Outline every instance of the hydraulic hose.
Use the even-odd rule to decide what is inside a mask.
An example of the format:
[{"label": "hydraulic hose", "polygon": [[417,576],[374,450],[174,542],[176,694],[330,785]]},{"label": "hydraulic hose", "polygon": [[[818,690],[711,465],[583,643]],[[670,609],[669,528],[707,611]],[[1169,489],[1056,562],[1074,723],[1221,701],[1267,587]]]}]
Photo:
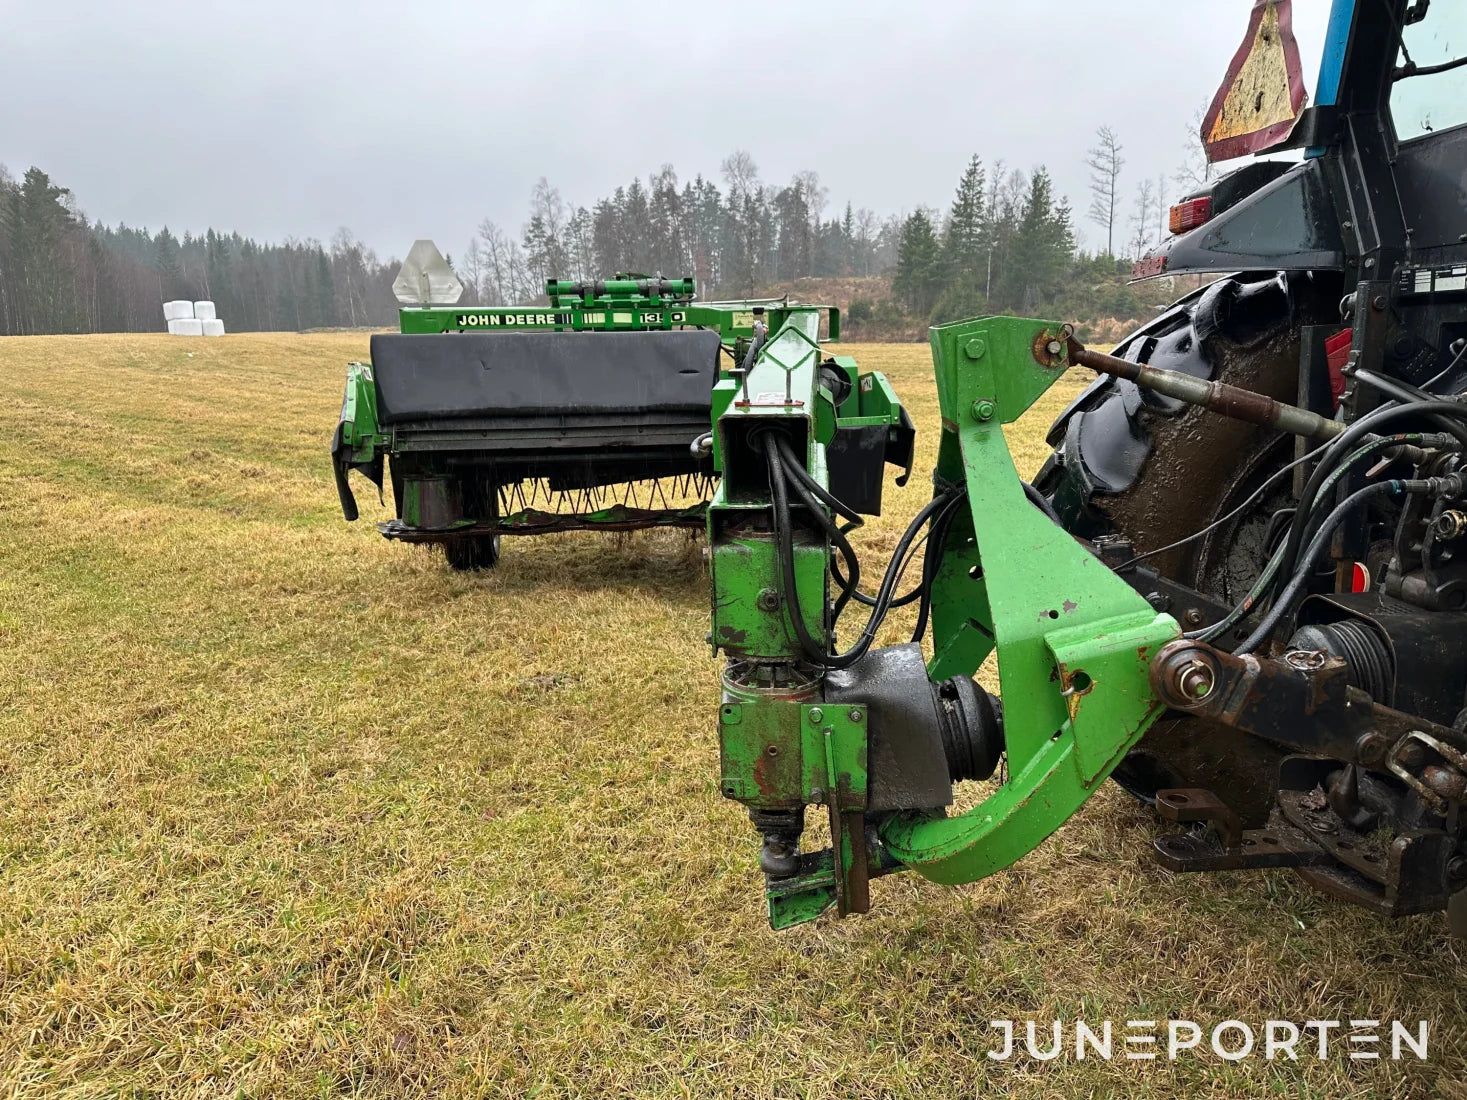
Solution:
[{"label": "hydraulic hose", "polygon": [[1417,490],[1426,488],[1426,482],[1404,482],[1398,478],[1369,485],[1351,494],[1331,511],[1311,540],[1297,568],[1269,611],[1247,639],[1234,650],[1235,655],[1250,653],[1267,638],[1284,618],[1291,613],[1305,591],[1315,562],[1336,529],[1355,508],[1377,496],[1403,494],[1409,487]]},{"label": "hydraulic hose", "polygon": [[778,439],[772,433],[763,439],[773,502],[774,523],[781,588],[787,611],[798,641],[808,660],[827,669],[848,668],[864,657],[888,611],[908,552],[918,533],[934,514],[951,502],[947,495],[935,497],[917,514],[899,540],[882,580],[871,615],[856,644],[842,654],[830,654],[826,646],[812,637],[802,615],[795,573],[793,534],[789,503],[789,475],[781,457]]},{"label": "hydraulic hose", "polygon": [[1375,410],[1355,422],[1336,438],[1312,473],[1300,498],[1301,507],[1290,527],[1283,564],[1286,573],[1291,573],[1304,539],[1309,514],[1324,482],[1346,454],[1365,436],[1375,431],[1383,422],[1416,415],[1436,413],[1455,418],[1455,427],[1460,430],[1451,433],[1457,440],[1467,434],[1467,427],[1461,422],[1467,419],[1467,408],[1451,402],[1433,400],[1429,401],[1414,401]]},{"label": "hydraulic hose", "polygon": [[[1184,633],[1184,637],[1207,641],[1220,637],[1248,616],[1268,592],[1279,574],[1283,563],[1286,546],[1281,544],[1268,561],[1245,598],[1234,607],[1224,619],[1205,628]],[[1374,440],[1359,448],[1341,461],[1321,485],[1321,494],[1327,495],[1338,481],[1357,462],[1379,451],[1427,439],[1422,433],[1400,433]]]}]

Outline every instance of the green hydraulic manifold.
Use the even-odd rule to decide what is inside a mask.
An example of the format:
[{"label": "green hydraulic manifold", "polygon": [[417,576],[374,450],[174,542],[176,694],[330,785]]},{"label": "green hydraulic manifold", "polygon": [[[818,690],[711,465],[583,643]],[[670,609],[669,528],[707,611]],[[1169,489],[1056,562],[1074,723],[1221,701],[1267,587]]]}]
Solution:
[{"label": "green hydraulic manifold", "polygon": [[[832,903],[844,914],[867,908],[867,878],[908,868],[941,883],[971,882],[1013,864],[1049,836],[1089,798],[1162,710],[1148,683],[1148,660],[1180,630],[1028,500],[1003,433],[1069,366],[1060,325],[1020,318],[989,318],[933,328],[932,342],[943,428],[934,480],[938,496],[965,485],[968,496],[946,533],[940,567],[931,581],[933,655],[917,691],[972,674],[995,653],[1002,692],[1006,776],[976,808],[955,817],[932,805],[873,809],[868,798],[881,778],[861,682],[835,687],[834,674],[803,659],[779,584],[779,562],[769,528],[771,482],[749,437],[754,423],[776,423],[793,439],[810,475],[822,477],[821,393],[816,379],[802,375],[797,336],[761,356],[749,378],[746,399],[724,401],[715,432],[725,478],[708,515],[713,567],[713,645],[727,654],[720,722],[722,793],[746,806],[764,838],[770,923],[777,928],[812,919]],[[801,614],[817,637],[831,637],[828,600],[830,545],[807,531],[794,548]],[[805,808],[823,805],[829,814],[834,846],[824,853],[794,853]]]}]

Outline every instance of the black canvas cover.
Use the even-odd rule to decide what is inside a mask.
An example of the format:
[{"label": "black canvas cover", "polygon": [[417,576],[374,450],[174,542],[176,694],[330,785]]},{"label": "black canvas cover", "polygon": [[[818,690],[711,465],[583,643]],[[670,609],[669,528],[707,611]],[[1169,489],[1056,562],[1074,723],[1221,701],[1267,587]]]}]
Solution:
[{"label": "black canvas cover", "polygon": [[507,332],[420,335],[382,333],[371,337],[371,360],[377,387],[379,421],[384,424],[427,421],[444,418],[529,415],[682,412],[708,414],[717,373],[720,341],[717,333],[700,329],[638,332]]}]

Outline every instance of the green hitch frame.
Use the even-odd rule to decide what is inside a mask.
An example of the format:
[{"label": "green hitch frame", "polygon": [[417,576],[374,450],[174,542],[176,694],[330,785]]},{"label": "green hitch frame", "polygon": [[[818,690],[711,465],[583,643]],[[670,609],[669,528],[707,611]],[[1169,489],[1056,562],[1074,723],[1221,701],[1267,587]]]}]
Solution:
[{"label": "green hitch frame", "polygon": [[935,327],[930,334],[944,427],[935,477],[939,484],[964,481],[968,491],[968,513],[949,531],[947,553],[933,585],[934,656],[928,668],[932,679],[974,673],[990,653],[996,651],[1004,711],[1008,779],[968,813],[949,818],[905,816],[887,820],[880,833],[894,858],[935,882],[972,882],[1011,865],[1038,846],[1083,805],[1163,710],[1148,682],[1149,660],[1180,628],[1029,502],[1002,432],[1068,369],[1063,328],[1056,323],[1018,318],[990,318]]}]

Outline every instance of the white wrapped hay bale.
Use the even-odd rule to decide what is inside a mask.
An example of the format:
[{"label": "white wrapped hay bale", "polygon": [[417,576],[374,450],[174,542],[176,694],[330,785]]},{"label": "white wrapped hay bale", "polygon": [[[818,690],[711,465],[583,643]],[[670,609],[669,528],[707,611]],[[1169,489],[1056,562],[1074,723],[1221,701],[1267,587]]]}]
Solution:
[{"label": "white wrapped hay bale", "polygon": [[169,334],[188,336],[202,336],[204,323],[194,318],[181,318],[177,319],[171,319],[167,322]]},{"label": "white wrapped hay bale", "polygon": [[194,318],[194,302],[186,300],[167,301],[163,304],[165,316],[165,320],[170,321]]},{"label": "white wrapped hay bale", "polygon": [[211,301],[197,301],[193,303],[193,311],[192,316],[199,320],[206,321],[214,320],[217,316],[215,303]]},{"label": "white wrapped hay bale", "polygon": [[201,320],[202,330],[202,336],[211,337],[223,336],[225,334],[224,321],[214,318]]}]

